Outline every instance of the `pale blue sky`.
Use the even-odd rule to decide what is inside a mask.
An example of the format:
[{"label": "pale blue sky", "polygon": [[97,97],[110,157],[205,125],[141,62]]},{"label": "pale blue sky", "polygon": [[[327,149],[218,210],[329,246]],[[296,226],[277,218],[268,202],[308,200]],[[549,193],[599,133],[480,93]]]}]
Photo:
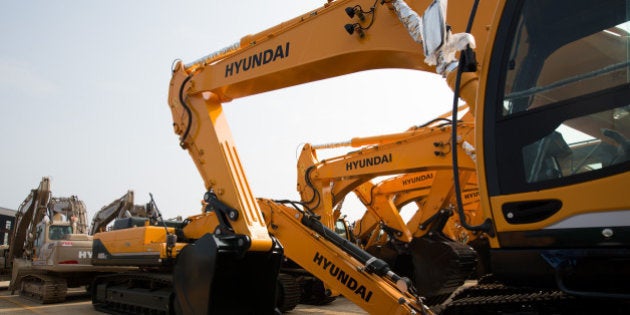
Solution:
[{"label": "pale blue sky", "polygon": [[[135,191],[136,204],[147,203],[152,192],[165,217],[196,215],[204,190],[203,183],[189,155],[179,147],[177,137],[173,132],[167,97],[171,64],[176,58],[188,62],[238,41],[243,36],[263,30],[323,5],[326,0],[214,1],[0,1],[0,138],[0,206],[15,210],[43,176],[51,176],[53,196],[76,195],[85,202],[90,215],[130,189]],[[260,197],[298,199],[296,188],[296,161],[301,142],[322,143],[343,141],[354,137],[399,132],[449,110],[452,96],[444,81],[436,75],[404,70],[381,70],[360,73],[238,99],[224,105],[253,193]],[[362,209],[346,209],[351,218],[357,218]]]}]

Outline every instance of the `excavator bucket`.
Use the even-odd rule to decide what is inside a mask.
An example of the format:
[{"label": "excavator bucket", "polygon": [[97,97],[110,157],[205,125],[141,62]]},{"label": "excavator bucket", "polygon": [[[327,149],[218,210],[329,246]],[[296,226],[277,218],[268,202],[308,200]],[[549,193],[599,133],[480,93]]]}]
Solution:
[{"label": "excavator bucket", "polygon": [[258,252],[248,251],[249,245],[249,238],[243,235],[218,235],[206,234],[195,242],[185,247],[178,256],[173,275],[173,286],[175,293],[174,303],[175,312],[179,314],[272,314],[276,313],[275,307],[276,297],[276,283],[283,255],[283,247],[276,241],[269,252]]},{"label": "excavator bucket", "polygon": [[422,237],[414,238],[409,245],[409,250],[411,255],[414,271],[413,277],[415,286],[420,294],[428,298],[427,302],[429,305],[441,303],[473,273],[477,263],[477,256],[475,251],[468,245],[458,242],[452,240],[440,233],[431,233]]}]

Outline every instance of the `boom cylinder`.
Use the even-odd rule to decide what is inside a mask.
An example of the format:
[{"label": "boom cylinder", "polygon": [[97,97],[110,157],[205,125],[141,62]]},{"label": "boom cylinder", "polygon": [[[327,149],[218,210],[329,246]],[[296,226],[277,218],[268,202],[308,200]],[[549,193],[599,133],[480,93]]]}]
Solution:
[{"label": "boom cylinder", "polygon": [[318,233],[323,237],[345,251],[360,262],[365,265],[368,272],[381,276],[388,276],[395,282],[404,279],[394,273],[386,262],[370,254],[326,227],[318,220],[314,217],[307,215],[303,215],[301,223]]}]

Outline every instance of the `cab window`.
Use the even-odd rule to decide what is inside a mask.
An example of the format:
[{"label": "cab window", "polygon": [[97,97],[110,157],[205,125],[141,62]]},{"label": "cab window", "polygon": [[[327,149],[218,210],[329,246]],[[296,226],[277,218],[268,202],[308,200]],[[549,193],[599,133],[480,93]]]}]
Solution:
[{"label": "cab window", "polygon": [[496,75],[500,83],[495,92],[496,109],[492,137],[485,140],[493,142],[493,160],[499,180],[496,193],[512,193],[536,190],[604,176],[628,170],[630,158],[630,33],[630,1],[623,0],[603,1],[556,1],[526,0],[512,6],[513,19],[502,22],[503,33],[499,35],[493,56],[497,60],[502,60]]},{"label": "cab window", "polygon": [[[506,70],[503,105],[503,115],[506,116],[587,94],[628,83],[630,79],[628,65],[628,39],[630,24],[627,20],[629,8],[625,1],[581,1],[524,1],[521,13],[515,27]],[[610,16],[600,20],[598,16],[601,12],[608,12]]]},{"label": "cab window", "polygon": [[[526,182],[531,183],[565,177],[598,170],[630,161],[630,142],[626,136],[630,128],[630,121],[627,117],[627,106],[616,108],[577,118],[565,120],[556,130],[533,143],[523,147],[522,152]],[[623,118],[615,119],[617,111],[623,113]],[[589,129],[594,129],[592,133],[582,132]]]},{"label": "cab window", "polygon": [[54,225],[49,227],[49,239],[52,240],[59,240],[63,239],[66,234],[71,234],[72,230],[71,226],[54,226]]},{"label": "cab window", "polygon": [[346,224],[341,220],[337,220],[335,223],[335,233],[344,238],[344,239],[348,239]]}]

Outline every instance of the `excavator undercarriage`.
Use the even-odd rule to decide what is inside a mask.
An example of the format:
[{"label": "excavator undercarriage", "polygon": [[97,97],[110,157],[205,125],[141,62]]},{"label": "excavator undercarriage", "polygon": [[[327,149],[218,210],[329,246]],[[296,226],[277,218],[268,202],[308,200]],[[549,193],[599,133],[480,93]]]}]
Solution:
[{"label": "excavator undercarriage", "polygon": [[[164,314],[190,314],[205,310],[209,313],[253,314],[257,313],[264,314],[266,310],[275,308],[276,275],[264,271],[278,268],[282,258],[282,248],[277,244],[272,252],[251,254],[247,252],[248,244],[247,237],[236,235],[221,236],[206,234],[180,251],[177,257],[177,264],[167,260],[161,268],[153,269],[148,267],[141,272],[133,272],[97,277],[92,287],[92,300],[96,309],[110,313],[136,314],[141,313]],[[241,266],[243,272],[233,273],[215,271]],[[248,297],[247,301],[243,301],[244,296]]]},{"label": "excavator undercarriage", "polygon": [[435,307],[434,310],[441,315],[462,315],[485,314],[493,315],[548,314],[571,315],[604,314],[618,315],[626,314],[630,304],[629,300],[591,299],[570,295],[558,289],[523,286],[511,286],[488,279],[481,279],[480,284],[462,288],[455,292],[447,304]]}]

